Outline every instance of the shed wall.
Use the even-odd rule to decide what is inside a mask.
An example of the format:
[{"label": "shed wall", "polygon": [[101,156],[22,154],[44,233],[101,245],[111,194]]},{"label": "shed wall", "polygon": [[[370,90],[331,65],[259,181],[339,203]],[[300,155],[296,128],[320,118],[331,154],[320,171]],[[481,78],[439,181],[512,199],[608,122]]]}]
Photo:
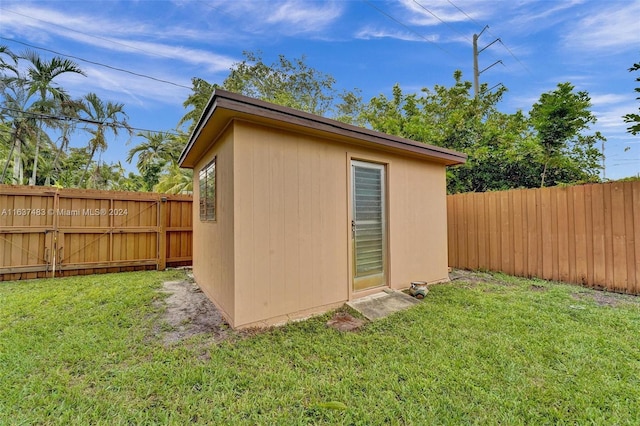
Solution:
[{"label": "shed wall", "polygon": [[[194,167],[193,218],[193,274],[200,287],[218,307],[233,326],[235,321],[234,312],[234,232],[233,204],[234,200],[233,155],[233,130],[229,127],[198,162]],[[216,156],[216,221],[210,222],[200,220],[199,211],[199,195],[198,174],[202,167],[208,164]]]},{"label": "shed wall", "polygon": [[448,281],[447,226],[446,193],[446,170],[444,166],[409,158],[398,157],[393,159],[389,167],[388,178],[389,220],[390,284],[393,289],[406,289],[412,281],[422,281],[433,282]]},{"label": "shed wall", "polygon": [[235,221],[237,225],[235,238],[236,317],[238,325],[271,319],[275,322],[286,319],[286,315],[315,309],[348,299],[346,226],[346,179],[344,150],[339,145],[325,142],[319,143],[302,135],[242,122],[236,122],[235,153],[236,158],[235,191]]},{"label": "shed wall", "polygon": [[447,279],[447,249],[445,167],[437,164],[333,142],[329,140],[236,120],[234,127],[235,243],[235,327],[260,322],[279,322],[303,312],[311,312],[346,301],[357,295],[351,294],[350,218],[349,214],[350,180],[349,164],[351,158],[388,163],[389,277],[391,288],[407,288],[412,280],[438,281]]}]

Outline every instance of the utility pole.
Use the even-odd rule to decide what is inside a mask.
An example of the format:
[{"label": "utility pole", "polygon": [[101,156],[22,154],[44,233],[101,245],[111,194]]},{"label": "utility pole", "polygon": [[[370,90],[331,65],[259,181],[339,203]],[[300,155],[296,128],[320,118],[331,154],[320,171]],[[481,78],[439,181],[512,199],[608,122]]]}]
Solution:
[{"label": "utility pole", "polygon": [[504,64],[501,59],[495,62],[489,66],[480,71],[478,65],[478,57],[480,53],[495,43],[502,40],[498,38],[490,43],[482,49],[478,50],[477,42],[479,38],[485,30],[489,28],[487,24],[479,34],[473,34],[473,56],[474,78],[474,94],[476,99],[479,94],[479,77],[482,73],[495,65],[499,63]]},{"label": "utility pole", "polygon": [[[474,95],[477,99],[479,91],[479,80],[478,57],[478,48],[477,43],[479,36],[478,34],[473,34],[473,61],[474,83]],[[486,30],[486,25],[485,28]]]}]

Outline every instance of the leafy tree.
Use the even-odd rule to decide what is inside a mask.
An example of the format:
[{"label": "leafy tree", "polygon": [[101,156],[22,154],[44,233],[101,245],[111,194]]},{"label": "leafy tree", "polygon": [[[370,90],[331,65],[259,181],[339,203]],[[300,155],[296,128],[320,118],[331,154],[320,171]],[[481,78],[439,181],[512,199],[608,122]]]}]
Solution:
[{"label": "leafy tree", "polygon": [[518,143],[525,140],[527,126],[525,118],[520,114],[510,116],[499,112],[496,107],[506,89],[502,88],[495,92],[488,92],[485,85],[477,99],[471,93],[472,83],[462,80],[462,75],[458,70],[454,75],[454,86],[448,87],[437,85],[432,89],[424,88],[421,94],[404,94],[399,85],[394,85],[390,100],[383,95],[372,98],[361,114],[365,122],[375,130],[467,153],[469,158],[465,165],[448,169],[448,192],[483,191],[501,189],[512,187],[509,178],[518,176],[519,168],[515,164]]},{"label": "leafy tree", "polygon": [[247,96],[319,115],[330,116],[335,113],[336,119],[361,124],[359,114],[362,104],[358,91],[344,91],[340,93],[334,88],[335,80],[331,75],[323,73],[307,65],[305,56],[291,60],[282,55],[270,65],[265,63],[260,52],[256,53],[246,51],[242,53],[246,59],[233,65],[230,72],[221,85],[209,83],[199,78],[192,78],[192,93],[183,104],[186,108],[190,108],[177,125],[181,126],[190,122],[188,133],[192,132],[196,125],[215,88],[219,88]]},{"label": "leafy tree", "polygon": [[[630,113],[623,116],[624,121],[631,124],[627,129],[628,132],[634,135],[640,134],[640,114]],[[634,64],[630,69],[629,67],[629,72],[640,71],[640,62]],[[640,86],[634,89],[635,92],[640,93]],[[636,82],[640,82],[640,76],[635,79]],[[635,99],[640,101],[640,96]],[[637,111],[640,113],[640,106]]]},{"label": "leafy tree", "polygon": [[5,70],[11,71],[12,74],[16,76],[19,74],[17,68],[18,60],[18,56],[11,51],[6,45],[0,45],[0,69],[3,73],[2,83],[7,79],[5,74]]},{"label": "leafy tree", "polygon": [[216,84],[211,84],[200,78],[194,77],[192,80],[192,92],[189,96],[183,103],[184,108],[189,109],[185,115],[178,121],[178,126],[182,126],[187,123],[189,123],[188,133],[192,133],[200,118],[215,88],[220,86]]},{"label": "leafy tree", "polygon": [[547,183],[556,184],[567,180],[571,181],[590,180],[596,178],[599,170],[598,160],[599,156],[594,147],[596,142],[606,140],[599,132],[590,136],[582,136],[582,132],[589,130],[589,125],[596,123],[596,118],[589,109],[591,105],[590,98],[586,91],[574,92],[574,86],[567,82],[558,84],[557,89],[551,92],[543,93],[538,102],[534,104],[530,113],[531,126],[535,129],[543,154],[543,167],[540,186],[544,187]]},{"label": "leafy tree", "polygon": [[175,134],[167,132],[150,132],[146,131],[137,134],[145,139],[129,151],[126,161],[131,163],[137,155],[137,161],[136,165],[145,183],[144,187],[147,191],[151,191],[158,182],[162,173],[170,173],[172,165],[177,165],[179,156],[186,143],[186,134],[182,133]]},{"label": "leafy tree", "polygon": [[[50,168],[50,173],[46,175],[45,186],[49,186],[54,177],[53,175],[59,173],[59,163],[61,155],[67,152],[69,145],[69,137],[75,130],[77,126],[77,121],[65,120],[60,123],[61,134],[59,138],[59,146],[56,147],[54,158]],[[72,118],[78,118],[83,105],[81,100],[66,100],[56,104],[56,114]]]},{"label": "leafy tree", "polygon": [[354,91],[343,91],[341,95],[340,94],[341,101],[336,104],[335,109],[335,115],[333,118],[344,123],[356,125],[362,127],[366,126],[366,123],[363,117],[364,104],[362,98],[360,89],[354,89]]},{"label": "leafy tree", "polygon": [[124,105],[121,103],[113,103],[109,101],[105,103],[94,93],[90,93],[84,96],[82,110],[88,119],[94,122],[96,127],[86,129],[92,136],[88,143],[89,153],[89,160],[86,164],[84,171],[80,179],[78,186],[82,187],[84,183],[91,163],[97,151],[104,151],[107,147],[107,143],[105,135],[108,130],[116,137],[120,129],[123,129],[131,135],[132,130],[127,121],[128,117],[124,110]]},{"label": "leafy tree", "polygon": [[23,166],[22,157],[22,147],[28,140],[31,120],[22,112],[27,108],[28,98],[27,92],[22,83],[18,69],[18,55],[14,54],[7,46],[0,45],[0,70],[2,74],[0,81],[0,89],[3,97],[0,112],[3,127],[8,128],[8,132],[4,136],[11,135],[7,138],[3,137],[4,145],[9,146],[0,180],[4,184],[9,164],[13,161],[13,170],[12,183],[22,183]]},{"label": "leafy tree", "polygon": [[168,168],[168,173],[163,175],[153,189],[156,192],[178,194],[182,193],[187,194],[193,192],[193,174],[192,170],[181,169],[176,163],[171,163]]},{"label": "leafy tree", "polygon": [[104,190],[133,190],[138,191],[142,188],[138,185],[140,180],[135,177],[132,180],[126,176],[124,168],[120,162],[114,163],[103,163],[93,164],[91,174],[93,188]]},{"label": "leafy tree", "polygon": [[20,80],[12,80],[3,86],[2,115],[3,122],[6,121],[11,129],[10,144],[10,149],[3,168],[1,181],[5,180],[9,164],[13,161],[12,176],[11,182],[14,184],[24,184],[24,169],[25,159],[23,154],[28,148],[31,141],[34,141],[37,136],[39,127],[34,115],[30,114],[27,107],[29,99],[27,91],[24,85],[20,84]]},{"label": "leafy tree", "polygon": [[[121,164],[106,164],[94,161],[95,154],[107,147],[106,135],[110,130],[115,136],[122,128],[131,133],[122,104],[104,103],[94,94],[89,94],[77,101],[69,99],[64,89],[55,83],[59,75],[69,72],[84,74],[73,62],[56,57],[45,61],[32,51],[17,56],[4,46],[0,46],[0,92],[2,96],[0,114],[0,161],[2,173],[0,182],[25,183],[25,173],[30,174],[29,184],[61,185],[68,187],[89,186],[106,189],[139,190],[142,186],[141,178],[130,172],[128,177]],[[90,132],[92,136],[86,148],[69,148],[70,135],[77,130],[77,121],[57,119],[59,116],[83,119],[93,124],[82,129]],[[176,142],[170,142],[163,149],[175,156]],[[49,129],[56,130],[59,137],[55,142],[51,139]],[[12,163],[13,176],[7,174]]]},{"label": "leafy tree", "polygon": [[89,147],[80,147],[82,148],[71,147],[60,159],[61,165],[60,172],[55,180],[55,184],[62,187],[71,188],[80,187],[80,179],[82,176],[79,172],[87,167],[87,164],[92,165],[89,156]]},{"label": "leafy tree", "polygon": [[136,165],[146,184],[147,190],[152,189],[155,184],[157,184],[159,178],[158,176],[162,168],[167,161],[165,152],[164,151],[168,144],[169,134],[162,132],[153,132],[145,131],[137,134],[137,136],[143,137],[144,141],[137,145],[129,151],[126,160],[129,164],[137,154],[138,161]]},{"label": "leafy tree", "polygon": [[[592,117],[586,104],[581,109],[576,106],[577,112],[588,119],[584,126],[573,125],[574,133],[567,133],[564,140],[556,146],[548,140],[543,140],[531,120],[520,111],[510,115],[500,112],[497,107],[507,89],[501,88],[491,93],[484,84],[477,99],[471,93],[472,83],[462,80],[462,74],[458,70],[454,74],[454,86],[448,87],[437,85],[432,89],[424,88],[421,94],[404,94],[398,84],[393,87],[391,99],[382,95],[372,98],[362,111],[361,117],[372,129],[463,152],[468,155],[468,161],[463,165],[448,169],[448,192],[453,193],[460,192],[498,190],[521,187],[535,187],[541,185],[541,176],[546,175],[547,183],[574,182],[597,179],[600,155],[593,145],[603,137],[598,133],[584,137],[580,132],[587,129]],[[553,110],[548,106],[549,96],[544,96],[545,110]]]},{"label": "leafy tree", "polygon": [[111,168],[114,172],[114,179],[110,184],[110,189],[121,191],[131,191],[136,192],[143,191],[144,186],[144,182],[141,176],[132,172],[126,172],[120,161],[111,165]]},{"label": "leafy tree", "polygon": [[306,57],[290,60],[283,55],[279,56],[277,61],[269,65],[264,63],[260,52],[256,53],[245,51],[243,61],[234,65],[228,77],[224,80],[222,87],[227,90],[254,98],[263,100],[315,114],[324,115],[329,111],[335,96],[334,84],[336,80],[332,77],[308,66],[305,62]]}]

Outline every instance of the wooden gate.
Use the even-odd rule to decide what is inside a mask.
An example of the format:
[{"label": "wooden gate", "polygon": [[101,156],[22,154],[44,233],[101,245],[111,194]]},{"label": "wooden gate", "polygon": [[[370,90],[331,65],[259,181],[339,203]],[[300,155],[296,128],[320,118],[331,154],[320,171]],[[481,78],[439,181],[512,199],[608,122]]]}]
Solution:
[{"label": "wooden gate", "polygon": [[67,189],[0,185],[0,280],[8,280],[146,269],[164,269],[167,265],[182,265],[191,263],[191,197],[160,194]]}]

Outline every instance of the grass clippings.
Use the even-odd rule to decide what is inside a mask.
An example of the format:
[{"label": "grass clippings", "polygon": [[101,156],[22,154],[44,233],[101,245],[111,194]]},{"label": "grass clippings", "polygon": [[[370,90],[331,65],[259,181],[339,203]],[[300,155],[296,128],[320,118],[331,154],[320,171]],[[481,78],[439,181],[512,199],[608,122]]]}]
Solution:
[{"label": "grass clippings", "polygon": [[[185,279],[176,271],[127,273],[0,284],[0,424],[234,424],[358,424],[640,424],[640,301],[630,297],[616,305],[600,306],[595,291],[573,286],[497,275],[470,283],[461,278],[452,283],[431,286],[428,297],[415,307],[363,326],[355,333],[338,332],[326,325],[334,313],[247,335],[229,330],[225,340],[214,339],[209,332],[198,333],[167,346],[163,334],[180,327],[164,321],[167,294],[161,292],[164,282]],[[546,291],[532,291],[532,284],[544,286]]]}]

